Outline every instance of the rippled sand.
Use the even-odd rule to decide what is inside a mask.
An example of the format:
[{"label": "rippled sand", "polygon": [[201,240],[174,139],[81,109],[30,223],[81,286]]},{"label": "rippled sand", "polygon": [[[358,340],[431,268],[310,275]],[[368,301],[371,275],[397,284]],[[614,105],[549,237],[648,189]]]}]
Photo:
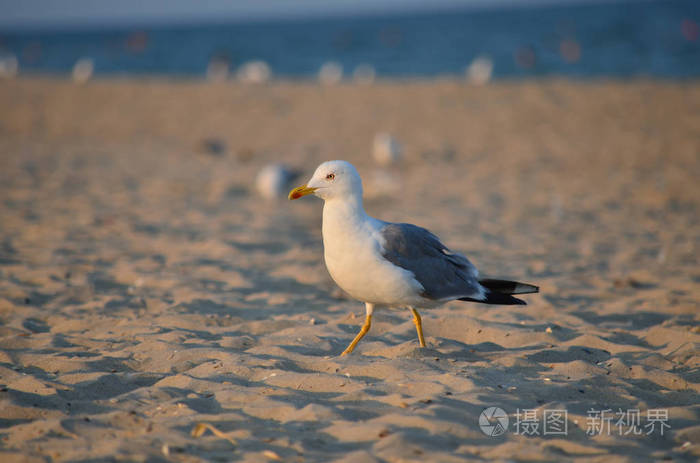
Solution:
[{"label": "rippled sand", "polygon": [[[381,82],[373,86],[278,83],[262,86],[165,81],[106,81],[77,86],[62,81],[28,79],[0,82],[0,384],[0,456],[3,461],[371,461],[450,461],[475,460],[591,461],[696,460],[700,455],[700,302],[698,252],[700,244],[700,88],[697,84],[531,82],[472,87],[456,82]],[[526,296],[527,307],[491,307],[459,302],[422,312],[428,349],[419,349],[408,310],[379,310],[373,328],[350,357],[338,357],[363,322],[364,308],[337,291],[323,265],[320,229],[321,201],[310,198],[295,202],[260,200],[253,187],[255,174],[265,163],[282,160],[301,172],[302,183],[320,161],[339,158],[354,162],[365,179],[368,212],[387,220],[408,221],[432,228],[450,246],[465,253],[487,274],[540,284],[542,294]],[[405,161],[385,171],[374,167],[370,154],[372,139],[379,130],[393,134],[404,145]],[[640,410],[639,434],[615,417],[609,430],[591,436],[591,411]],[[494,405],[509,413],[509,431],[495,438],[479,430],[480,412]],[[542,435],[545,410],[567,411],[567,435]],[[517,411],[535,410],[537,437],[516,427]],[[198,422],[207,422],[225,434],[190,435]],[[649,433],[648,414],[665,410],[668,416]]]}]

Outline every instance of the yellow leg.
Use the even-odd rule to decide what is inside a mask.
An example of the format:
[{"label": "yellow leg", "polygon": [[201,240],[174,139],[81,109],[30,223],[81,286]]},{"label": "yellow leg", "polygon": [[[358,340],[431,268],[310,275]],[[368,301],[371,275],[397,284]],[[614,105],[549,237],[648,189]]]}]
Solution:
[{"label": "yellow leg", "polygon": [[414,317],[413,321],[415,325],[418,336],[420,347],[426,347],[422,329],[422,323],[421,318],[419,314],[415,309],[411,307],[410,309]]},{"label": "yellow leg", "polygon": [[341,355],[342,356],[346,355],[352,352],[357,344],[364,336],[369,330],[371,326],[371,321],[372,315],[367,313],[366,319],[360,331],[349,345],[343,352]]}]

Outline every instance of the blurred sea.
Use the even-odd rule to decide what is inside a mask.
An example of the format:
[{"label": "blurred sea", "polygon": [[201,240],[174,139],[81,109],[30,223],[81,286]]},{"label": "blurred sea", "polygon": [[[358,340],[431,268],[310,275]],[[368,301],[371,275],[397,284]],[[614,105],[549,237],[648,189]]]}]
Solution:
[{"label": "blurred sea", "polygon": [[481,64],[492,65],[494,78],[515,78],[546,75],[561,75],[585,78],[647,76],[670,78],[700,77],[700,0],[677,0],[610,3],[569,6],[541,6],[525,8],[473,10],[383,16],[211,24],[59,31],[0,31],[0,56],[16,56],[20,73],[69,74],[78,60],[88,58],[95,74],[141,74],[203,76],[212,60],[222,68],[234,71],[250,60],[264,60],[274,76],[295,77],[315,77],[324,63],[337,62],[348,76],[355,71],[381,77],[418,77],[463,74],[467,66],[477,57],[483,57]]}]

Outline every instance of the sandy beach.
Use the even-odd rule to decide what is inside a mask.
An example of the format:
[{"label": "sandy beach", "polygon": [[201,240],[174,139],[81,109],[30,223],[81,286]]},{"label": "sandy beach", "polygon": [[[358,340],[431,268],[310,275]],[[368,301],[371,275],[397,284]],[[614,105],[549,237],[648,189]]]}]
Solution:
[{"label": "sandy beach", "polygon": [[[698,82],[578,82],[551,80],[472,86],[456,80],[380,81],[373,85],[276,82],[263,85],[148,79],[98,80],[79,86],[63,80],[37,77],[0,81],[0,459],[4,462],[175,461],[401,462],[406,461],[697,461],[700,454],[700,92]],[[419,349],[409,310],[377,310],[372,329],[351,356],[338,357],[362,324],[365,308],[339,291],[325,269],[320,229],[322,202],[316,198],[265,200],[254,189],[256,173],[269,162],[284,162],[299,173],[298,184],[307,180],[321,161],[342,158],[355,164],[365,180],[367,212],[385,220],[410,222],[430,228],[450,247],[467,255],[485,275],[510,278],[540,285],[541,293],[524,297],[530,305],[493,307],[458,302],[422,312],[428,348]],[[372,140],[377,132],[390,132],[404,147],[404,161],[388,168],[377,168],[371,157]],[[505,410],[509,423],[502,435],[480,425],[480,414],[490,406]],[[192,432],[200,422],[213,426],[198,436]]]}]

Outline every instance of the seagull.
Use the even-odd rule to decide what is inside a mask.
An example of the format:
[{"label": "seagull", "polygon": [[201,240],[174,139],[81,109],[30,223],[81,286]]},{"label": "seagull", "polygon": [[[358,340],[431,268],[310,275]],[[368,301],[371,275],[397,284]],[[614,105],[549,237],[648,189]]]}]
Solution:
[{"label": "seagull", "polygon": [[513,281],[480,278],[478,270],[466,257],[449,249],[430,231],[412,224],[386,222],[369,216],[363,208],[362,181],[355,167],[346,161],[335,160],[321,163],[308,183],[290,191],[288,197],[291,201],[312,194],[324,200],[322,227],[325,263],[332,278],[345,292],[365,304],[366,318],[361,330],[341,355],[349,354],[370,329],[374,307],[408,308],[412,314],[421,348],[426,347],[418,308],[431,308],[453,300],[504,305],[526,305],[524,301],[512,296],[540,291],[537,286]]}]

